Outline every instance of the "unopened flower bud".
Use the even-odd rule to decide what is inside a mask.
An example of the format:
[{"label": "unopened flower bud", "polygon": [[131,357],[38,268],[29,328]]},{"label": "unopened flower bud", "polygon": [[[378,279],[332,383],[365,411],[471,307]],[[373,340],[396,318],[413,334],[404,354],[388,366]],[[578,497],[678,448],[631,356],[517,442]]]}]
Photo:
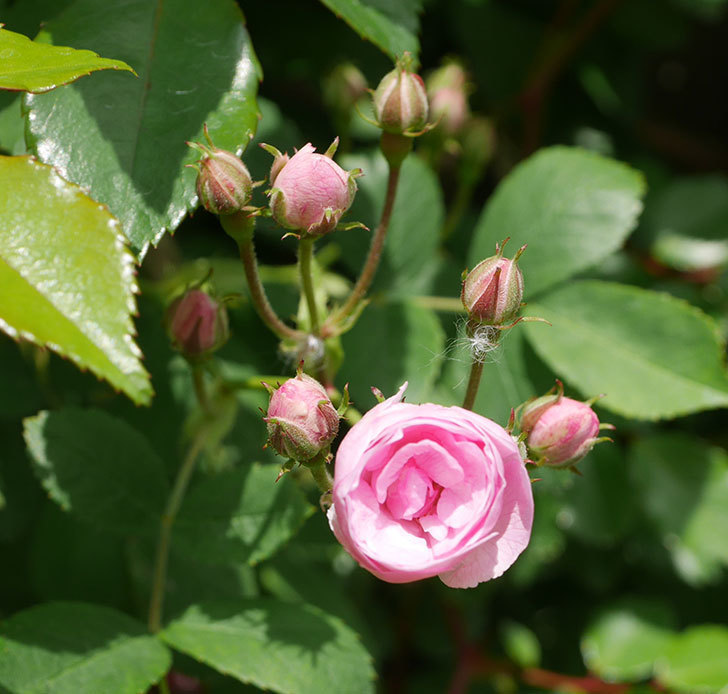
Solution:
[{"label": "unopened flower bud", "polygon": [[461,131],[469,116],[468,89],[466,73],[458,63],[451,62],[433,72],[427,79],[427,90],[432,118],[441,125],[439,126],[445,134],[451,135]]},{"label": "unopened flower bud", "polygon": [[200,359],[220,348],[229,339],[229,330],[227,312],[224,305],[218,302],[200,289],[190,289],[171,303],[167,310],[166,317],[167,329],[174,346],[189,359]]},{"label": "unopened flower bud", "polygon": [[461,295],[462,302],[471,319],[477,323],[501,326],[514,319],[520,308],[523,295],[523,276],[516,263],[525,247],[521,248],[513,259],[503,258],[502,245],[497,247],[497,254],[482,261],[464,277]]},{"label": "unopened flower bud", "polygon": [[526,443],[530,454],[538,464],[558,468],[572,467],[584,457],[596,443],[605,439],[598,436],[601,427],[607,427],[611,425],[600,425],[599,419],[588,402],[580,402],[564,396],[559,383],[559,389],[556,394],[550,394],[527,403],[521,415],[520,424],[522,431],[527,433]]},{"label": "unopened flower bud", "polygon": [[341,217],[351,207],[357,187],[355,178],[361,174],[361,170],[345,171],[332,160],[337,141],[323,154],[318,154],[309,142],[289,159],[273,148],[264,146],[276,156],[271,172],[272,186],[270,193],[270,207],[274,220],[283,227],[313,236],[325,235],[335,229]]},{"label": "unopened flower bud", "polygon": [[270,445],[281,455],[305,463],[327,450],[338,432],[339,416],[322,385],[306,374],[299,373],[295,378],[291,378],[271,394],[267,415],[264,419],[267,424]]},{"label": "unopened flower bud", "polygon": [[336,66],[326,78],[323,87],[323,97],[328,106],[339,113],[348,113],[354,106],[367,92],[367,80],[359,69],[353,63],[347,62]]},{"label": "unopened flower bud", "polygon": [[229,215],[238,212],[250,202],[253,185],[251,177],[245,165],[234,153],[214,147],[205,126],[205,133],[209,144],[187,143],[201,152],[202,156],[194,167],[198,170],[196,189],[199,200],[205,209],[216,215]]},{"label": "unopened flower bud", "polygon": [[411,58],[407,53],[397,63],[396,67],[381,80],[373,95],[374,110],[377,123],[385,132],[396,134],[415,134],[425,129],[429,113],[428,99],[425,86],[421,77],[410,70]]}]

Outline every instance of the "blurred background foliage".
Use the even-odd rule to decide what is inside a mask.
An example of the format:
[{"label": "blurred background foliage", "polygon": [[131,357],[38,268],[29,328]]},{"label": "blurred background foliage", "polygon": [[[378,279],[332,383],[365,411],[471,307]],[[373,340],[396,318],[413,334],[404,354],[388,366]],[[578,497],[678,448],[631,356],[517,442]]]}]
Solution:
[{"label": "blurred background foliage", "polygon": [[[461,271],[470,265],[482,208],[502,179],[533,152],[556,144],[580,147],[628,164],[646,177],[644,208],[633,233],[612,253],[579,272],[579,279],[617,282],[683,299],[710,316],[720,346],[728,333],[728,59],[728,5],[722,0],[371,0],[363,2],[419,38],[424,76],[448,57],[460,61],[468,74],[470,110],[488,123],[475,146],[461,133],[425,136],[406,165],[385,257],[370,304],[354,329],[341,338],[345,356],[339,386],[349,380],[355,405],[362,411],[374,405],[370,385],[390,394],[408,378],[410,399],[457,403],[466,373],[457,311],[433,310],[432,297],[458,297]],[[381,692],[718,692],[728,687],[728,433],[725,409],[680,404],[671,390],[664,407],[637,418],[627,404],[609,407],[611,344],[605,344],[598,355],[608,368],[598,387],[608,394],[599,416],[618,425],[613,444],[598,446],[581,465],[582,476],[542,469],[535,473],[536,519],[531,545],[506,576],[467,592],[447,589],[435,579],[411,585],[386,585],[357,568],[333,540],[322,513],[313,513],[280,552],[252,566],[244,560],[204,564],[190,551],[173,556],[168,609],[174,615],[194,600],[264,595],[315,605],[352,626],[374,658]],[[184,422],[194,404],[184,361],[170,350],[162,324],[163,303],[176,288],[214,268],[213,279],[220,294],[245,292],[233,245],[214,218],[200,209],[147,255],[139,272],[139,343],[156,392],[151,408],[139,408],[59,357],[0,336],[0,544],[0,617],[46,600],[84,600],[144,615],[151,549],[145,537],[121,539],[57,509],[28,467],[20,420],[48,407],[100,406],[142,432],[168,471],[178,465]],[[262,3],[240,2],[263,73],[257,101],[262,115],[254,142],[243,157],[256,181],[266,177],[271,157],[254,145],[263,141],[289,151],[310,141],[321,151],[339,134],[339,162],[366,171],[350,218],[375,226],[387,171],[376,150],[378,131],[326,99],[327,76],[343,62],[355,64],[373,88],[391,65],[390,58],[314,0],[272,0]],[[477,410],[505,425],[510,407],[549,388],[558,375],[576,397],[592,397],[568,364],[559,367],[563,347],[539,336],[541,325],[514,328],[486,366]],[[233,338],[220,354],[221,369],[232,378],[291,373],[243,296],[231,314]],[[206,456],[207,470],[234,469],[237,463],[273,462],[258,411],[267,401],[258,390],[239,392],[230,431]],[[280,231],[263,221],[256,240],[264,278],[281,316],[297,310],[294,244],[280,241]],[[369,237],[356,230],[334,234],[318,248],[324,283],[332,298],[343,296],[361,261]],[[8,29],[32,36],[71,3],[0,0],[0,17]],[[0,104],[0,148],[12,155],[26,152],[18,97],[2,94]],[[252,691],[189,658],[176,655],[175,668],[211,692]],[[693,367],[705,358],[679,330],[692,330],[688,316],[660,347]],[[532,301],[555,311],[559,289]],[[467,159],[479,146],[485,150],[479,163]],[[630,328],[638,333],[653,327],[635,320]],[[313,504],[316,492],[301,479]],[[532,200],[519,190],[525,209]]]}]

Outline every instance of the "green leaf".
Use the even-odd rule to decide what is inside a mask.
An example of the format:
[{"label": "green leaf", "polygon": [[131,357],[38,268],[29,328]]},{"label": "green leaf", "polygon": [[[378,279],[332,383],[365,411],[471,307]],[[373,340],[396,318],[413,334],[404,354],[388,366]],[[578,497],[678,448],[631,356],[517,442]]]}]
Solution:
[{"label": "green leaf", "polygon": [[324,5],[341,18],[358,34],[364,39],[370,41],[394,60],[408,50],[416,59],[420,48],[417,37],[418,27],[417,14],[421,3],[410,0],[408,9],[402,2],[390,3],[373,0],[321,0]]},{"label": "green leaf", "polygon": [[580,466],[581,476],[574,475],[570,487],[563,496],[563,508],[559,515],[560,526],[585,542],[597,545],[612,545],[626,534],[635,522],[637,509],[634,492],[628,474],[628,465],[623,451],[618,444],[605,443],[595,447]]},{"label": "green leaf", "polygon": [[174,230],[197,202],[194,171],[183,167],[197,159],[197,154],[185,145],[185,140],[200,140],[205,121],[218,148],[241,152],[257,127],[256,93],[259,71],[240,11],[232,0],[211,0],[202,4],[194,0],[132,0],[122,3],[108,3],[101,0],[80,0],[48,25],[39,37],[48,42],[87,46],[101,53],[119,55],[136,69],[141,79],[110,73],[104,79],[88,80],[48,94],[25,97],[29,144],[40,159],[58,167],[64,177],[86,187],[120,219],[133,248],[142,256],[150,243],[156,244],[166,230]]},{"label": "green leaf", "polygon": [[638,599],[623,601],[606,609],[587,629],[583,637],[581,647],[586,666],[600,677],[612,681],[627,681],[648,678],[652,672],[655,660],[664,653],[675,636],[673,629],[674,620],[671,610],[664,604]]},{"label": "green leaf", "polygon": [[98,526],[123,532],[156,532],[168,493],[163,464],[144,437],[122,420],[116,419],[101,411],[70,408],[54,412],[44,412],[25,420],[25,438],[37,475],[53,500],[66,510]]},{"label": "green leaf", "polygon": [[405,381],[409,382],[407,397],[409,402],[422,402],[428,400],[428,394],[439,374],[444,351],[445,336],[438,318],[433,312],[409,302],[381,304],[372,304],[367,306],[353,329],[342,336],[343,346],[346,356],[342,376],[342,383],[350,382],[352,401],[363,411],[375,403],[370,388],[375,386],[388,396],[394,394]]},{"label": "green leaf", "polygon": [[635,225],[642,206],[641,200],[645,187],[642,175],[626,165],[592,152],[576,148],[552,147],[540,151],[519,165],[502,181],[485,207],[477,224],[468,258],[471,267],[495,253],[495,244],[510,236],[509,249],[511,255],[523,244],[529,245],[519,262],[524,278],[526,296],[531,297],[604,259],[619,248]]},{"label": "green leaf", "polygon": [[374,691],[373,679],[374,673],[369,656],[356,635],[341,621],[312,606],[289,604],[271,600],[253,599],[226,603],[206,603],[192,606],[178,619],[174,620],[161,634],[162,639],[172,647],[244,682],[286,694],[318,694],[329,691],[339,694],[361,694]]},{"label": "green leaf", "polygon": [[30,577],[34,591],[44,600],[85,600],[116,607],[124,607],[127,593],[127,565],[124,539],[104,532],[90,524],[79,521],[47,501],[37,519],[33,532],[29,555]]},{"label": "green leaf", "polygon": [[[410,156],[405,161],[401,170],[399,185],[382,258],[374,283],[375,289],[385,289],[390,293],[403,295],[426,294],[430,291],[434,280],[435,264],[444,217],[444,205],[441,188],[435,174],[418,157]],[[359,190],[346,219],[360,221],[368,226],[372,231],[351,230],[335,242],[341,243],[343,250],[342,258],[352,273],[358,274],[375,229],[379,221],[387,187],[388,166],[382,155],[378,151],[365,154],[342,157],[342,165],[348,169],[361,168],[366,174],[358,180]]]},{"label": "green leaf", "polygon": [[728,628],[721,625],[701,625],[687,629],[674,640],[664,657],[657,662],[657,678],[661,684],[671,689],[689,694],[713,694],[718,691],[723,692],[728,686]]},{"label": "green leaf", "polygon": [[688,582],[698,584],[718,578],[720,565],[728,566],[728,546],[725,542],[728,532],[728,454],[722,449],[712,447],[686,434],[673,433],[658,435],[637,441],[630,452],[630,466],[640,487],[645,510],[659,530],[679,572]]},{"label": "green leaf", "polygon": [[160,680],[171,666],[171,655],[165,646],[146,632],[144,625],[116,610],[92,604],[56,602],[43,604],[15,614],[0,626],[0,649],[3,665],[0,669],[0,686],[5,686],[14,694],[78,694],[82,692],[102,692],[106,694],[139,694]]},{"label": "green leaf", "polygon": [[526,333],[535,350],[554,371],[589,396],[606,393],[601,405],[625,416],[644,419],[670,418],[689,413],[728,405],[728,376],[723,364],[723,346],[717,327],[710,318],[691,305],[667,295],[620,284],[595,281],[578,281],[547,295],[527,307],[526,314],[543,317],[552,323],[552,327],[531,323],[525,326]]},{"label": "green leaf", "polygon": [[292,537],[313,510],[293,481],[286,476],[276,482],[280,465],[262,465],[258,463],[209,477],[195,486],[185,498],[174,526],[174,538],[175,548],[198,561],[219,564],[238,562],[256,563],[269,556]]},{"label": "green leaf", "polygon": [[4,29],[0,23],[0,52],[3,58],[0,68],[0,89],[4,89],[37,93],[45,92],[73,81],[94,71],[107,69],[135,71],[123,61],[103,58],[91,51],[33,42],[24,35]]},{"label": "green leaf", "polygon": [[51,348],[108,381],[139,404],[148,403],[152,393],[148,375],[139,361],[140,353],[132,339],[133,327],[130,315],[135,309],[133,293],[136,289],[132,268],[133,259],[124,246],[117,222],[104,207],[86,196],[78,187],[63,180],[52,168],[38,163],[29,157],[0,157],[0,287],[0,327],[13,337],[21,337]]}]

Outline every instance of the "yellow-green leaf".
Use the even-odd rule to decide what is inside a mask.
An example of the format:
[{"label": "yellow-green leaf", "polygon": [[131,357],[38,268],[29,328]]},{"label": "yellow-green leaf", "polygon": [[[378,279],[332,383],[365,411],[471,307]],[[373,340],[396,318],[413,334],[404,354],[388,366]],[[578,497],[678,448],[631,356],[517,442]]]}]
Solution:
[{"label": "yellow-green leaf", "polygon": [[50,348],[108,381],[139,404],[147,403],[152,395],[148,374],[140,363],[140,352],[133,340],[134,331],[131,315],[135,310],[133,257],[125,247],[119,224],[106,208],[85,195],[79,187],[66,181],[51,167],[39,163],[30,157],[0,157],[0,287],[0,328],[13,337],[26,339]]},{"label": "yellow-green leaf", "polygon": [[135,71],[123,61],[104,58],[89,50],[83,50],[34,42],[22,34],[3,29],[0,23],[0,89],[41,93],[71,82],[94,71],[107,69]]}]

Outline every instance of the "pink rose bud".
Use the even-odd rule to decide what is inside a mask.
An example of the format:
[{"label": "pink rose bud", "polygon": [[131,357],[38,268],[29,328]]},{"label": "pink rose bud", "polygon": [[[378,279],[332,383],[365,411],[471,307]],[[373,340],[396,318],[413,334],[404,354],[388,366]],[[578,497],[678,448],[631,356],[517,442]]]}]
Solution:
[{"label": "pink rose bud", "polygon": [[205,357],[225,344],[229,337],[229,332],[227,312],[224,305],[216,301],[201,289],[191,289],[173,301],[167,309],[166,321],[169,334],[175,347],[187,357],[193,359]]},{"label": "pink rose bud", "polygon": [[328,448],[338,432],[339,416],[322,385],[318,381],[300,372],[296,377],[290,379],[272,393],[267,414],[264,420],[267,424],[270,445],[281,455],[303,463],[309,461],[320,454],[328,452]]},{"label": "pink rose bud", "polygon": [[529,543],[533,518],[533,500],[531,484],[516,440],[498,424],[466,409],[429,404],[418,405],[402,403],[406,383],[397,395],[372,408],[344,437],[336,455],[333,503],[328,513],[331,528],[348,553],[363,567],[386,582],[403,583],[438,575],[449,587],[469,588],[502,575]]},{"label": "pink rose bud", "polygon": [[600,425],[599,419],[588,402],[581,402],[563,396],[560,382],[556,393],[538,398],[526,404],[520,418],[520,426],[522,431],[528,434],[526,441],[530,454],[537,464],[558,468],[571,468],[586,456],[596,443],[607,439],[598,437],[601,427],[610,427],[610,425]]},{"label": "pink rose bud", "polygon": [[250,202],[253,185],[251,177],[246,167],[238,157],[231,152],[214,147],[208,133],[206,124],[204,128],[209,145],[198,143],[187,143],[202,153],[202,157],[194,166],[198,171],[196,187],[198,197],[205,210],[217,215],[228,215],[238,212]]},{"label": "pink rose bud", "polygon": [[432,117],[440,126],[445,133],[449,135],[459,132],[465,124],[469,116],[467,75],[458,63],[452,62],[433,72],[427,79],[427,91],[429,98]]},{"label": "pink rose bud", "polygon": [[421,132],[426,126],[429,113],[428,99],[424,83],[420,76],[410,70],[412,58],[406,52],[403,57],[397,61],[396,67],[381,80],[373,95],[373,102],[376,120],[380,128],[386,132],[396,134],[413,134]]},{"label": "pink rose bud", "polygon": [[502,251],[505,241],[497,247],[496,255],[482,261],[465,276],[462,287],[461,300],[471,319],[481,324],[501,326],[513,320],[520,309],[523,292],[523,276],[517,265],[517,261],[524,250],[525,245],[517,252],[513,259],[503,258]]},{"label": "pink rose bud", "polygon": [[270,192],[270,208],[275,221],[284,228],[315,236],[325,235],[335,229],[341,217],[351,207],[357,187],[355,178],[361,174],[361,170],[345,171],[331,159],[339,141],[335,141],[325,154],[318,154],[309,142],[289,159],[270,146],[264,147],[276,157],[271,172],[272,188]]}]

